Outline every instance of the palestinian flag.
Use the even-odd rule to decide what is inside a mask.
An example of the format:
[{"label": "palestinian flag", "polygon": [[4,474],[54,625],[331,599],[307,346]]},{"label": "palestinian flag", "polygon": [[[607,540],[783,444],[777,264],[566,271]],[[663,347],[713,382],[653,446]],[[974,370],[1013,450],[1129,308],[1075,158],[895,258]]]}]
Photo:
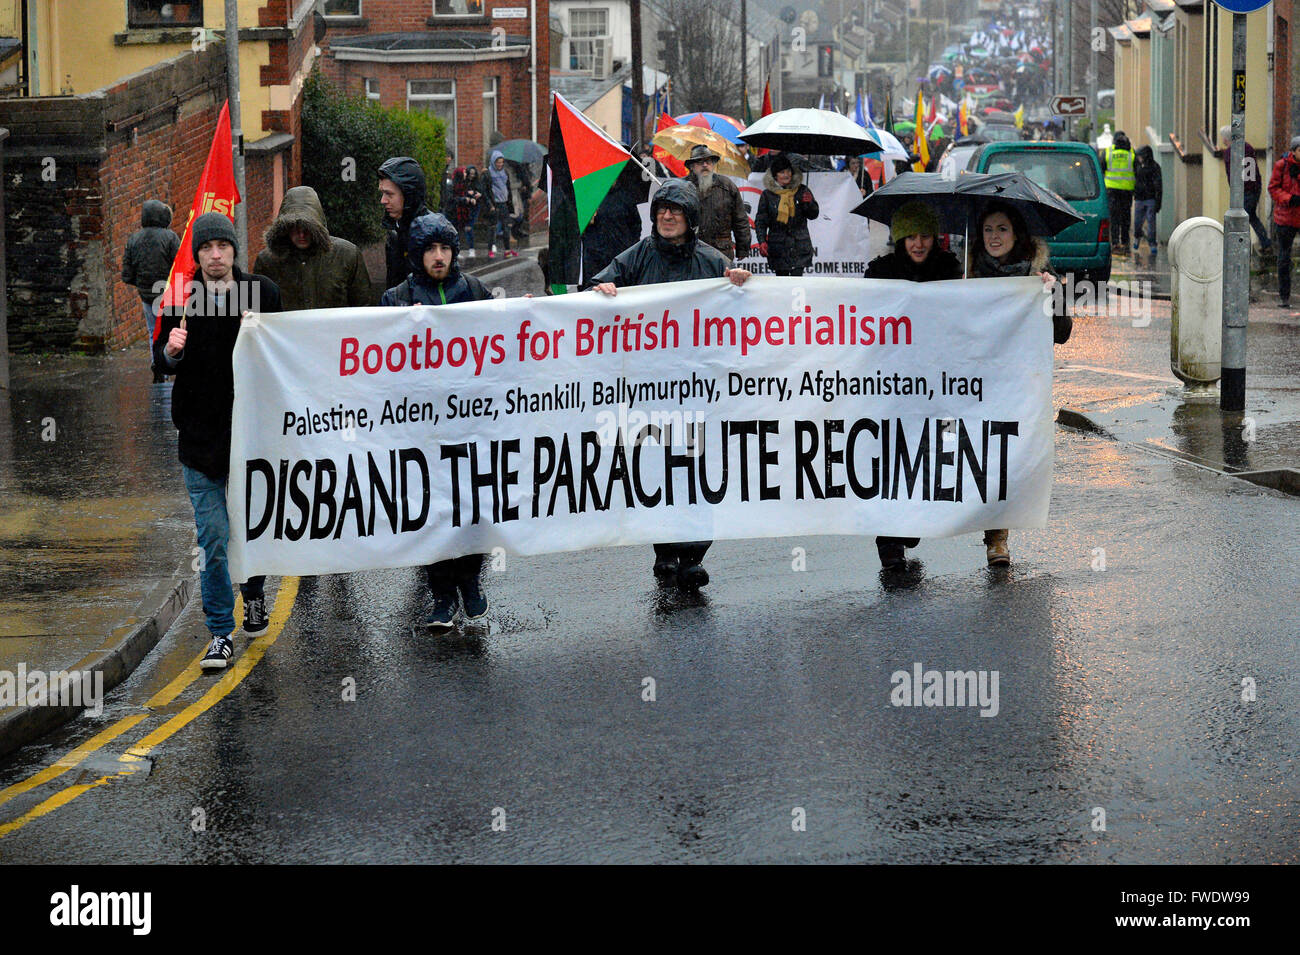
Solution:
[{"label": "palestinian flag", "polygon": [[743,90],[742,107],[742,118],[746,126],[752,125],[754,120],[750,106],[748,94],[748,89]]},{"label": "palestinian flag", "polygon": [[885,110],[883,120],[883,128],[892,135],[896,135],[894,129],[894,118],[892,108],[892,91],[886,91]]},{"label": "palestinian flag", "polygon": [[550,198],[550,222],[547,278],[553,292],[560,293],[579,281],[580,261],[580,236],[631,157],[627,150],[611,139],[558,93],[553,94],[547,161],[551,187]]}]

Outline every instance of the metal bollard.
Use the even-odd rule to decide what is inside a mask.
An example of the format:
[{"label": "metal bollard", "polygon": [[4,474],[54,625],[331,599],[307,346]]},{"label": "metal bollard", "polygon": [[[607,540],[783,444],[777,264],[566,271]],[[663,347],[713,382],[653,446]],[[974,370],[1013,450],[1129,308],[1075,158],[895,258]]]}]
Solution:
[{"label": "metal bollard", "polygon": [[1217,396],[1216,383],[1221,376],[1223,250],[1224,240],[1222,223],[1207,217],[1195,217],[1182,222],[1171,235],[1168,246],[1171,269],[1171,370],[1185,384],[1178,394],[1185,399],[1214,400]]}]

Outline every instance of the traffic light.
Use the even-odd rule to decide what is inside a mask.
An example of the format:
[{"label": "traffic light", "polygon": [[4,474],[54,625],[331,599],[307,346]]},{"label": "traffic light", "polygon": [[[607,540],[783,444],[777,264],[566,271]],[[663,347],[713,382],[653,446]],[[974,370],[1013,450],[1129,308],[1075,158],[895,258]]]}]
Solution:
[{"label": "traffic light", "polygon": [[818,46],[817,60],[818,64],[817,76],[821,77],[831,77],[833,74],[833,47],[829,44],[823,44]]}]

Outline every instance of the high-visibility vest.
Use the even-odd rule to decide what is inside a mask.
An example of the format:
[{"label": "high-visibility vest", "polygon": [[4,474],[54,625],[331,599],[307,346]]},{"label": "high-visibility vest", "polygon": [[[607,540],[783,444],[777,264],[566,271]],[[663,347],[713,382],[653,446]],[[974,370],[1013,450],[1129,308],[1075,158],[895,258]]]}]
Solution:
[{"label": "high-visibility vest", "polygon": [[1106,149],[1106,169],[1104,178],[1105,184],[1108,190],[1116,189],[1133,191],[1136,185],[1135,174],[1133,167],[1134,155],[1133,151],[1117,148],[1113,146]]}]

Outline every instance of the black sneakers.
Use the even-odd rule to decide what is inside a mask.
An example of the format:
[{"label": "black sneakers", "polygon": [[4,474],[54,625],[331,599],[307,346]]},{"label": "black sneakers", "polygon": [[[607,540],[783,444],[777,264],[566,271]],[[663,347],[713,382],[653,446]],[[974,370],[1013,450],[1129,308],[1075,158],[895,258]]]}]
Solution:
[{"label": "black sneakers", "polygon": [[697,589],[708,584],[710,579],[708,573],[702,565],[698,563],[682,566],[678,573],[679,586],[691,589]]},{"label": "black sneakers", "polygon": [[267,627],[269,618],[267,614],[265,596],[246,599],[244,605],[243,629],[245,633],[251,634],[263,632]]},{"label": "black sneakers", "polygon": [[482,589],[481,582],[476,578],[471,581],[467,581],[460,586],[461,605],[466,623],[478,622],[486,618],[488,610],[488,600]]},{"label": "black sneakers", "polygon": [[674,578],[678,574],[679,568],[679,558],[675,555],[657,557],[653,567],[654,576],[659,579],[664,580]]},{"label": "black sneakers", "polygon": [[431,606],[425,618],[425,628],[432,630],[442,630],[451,629],[454,625],[458,609],[457,595],[455,589],[450,589],[434,593]]},{"label": "black sneakers", "polygon": [[199,663],[202,670],[218,670],[225,669],[233,654],[233,642],[229,636],[213,637],[208,650]]}]

